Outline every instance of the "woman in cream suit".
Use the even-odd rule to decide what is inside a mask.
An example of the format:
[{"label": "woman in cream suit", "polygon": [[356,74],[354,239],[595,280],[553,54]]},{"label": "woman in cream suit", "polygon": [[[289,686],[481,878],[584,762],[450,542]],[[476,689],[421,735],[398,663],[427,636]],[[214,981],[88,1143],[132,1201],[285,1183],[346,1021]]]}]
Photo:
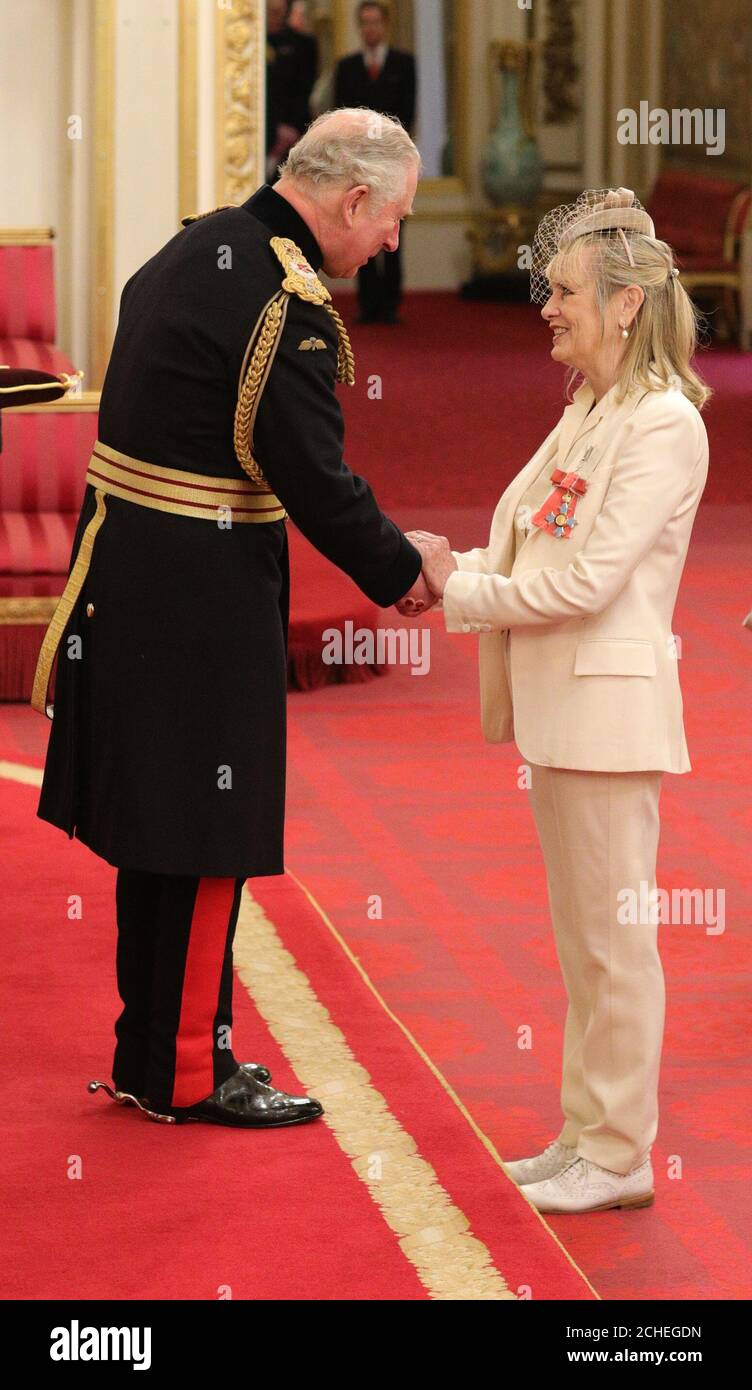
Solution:
[{"label": "woman in cream suit", "polygon": [[[654,1198],[650,1150],[657,1132],[657,1095],[664,1020],[664,985],[654,901],[662,774],[690,771],[672,618],[693,524],[708,472],[708,444],[700,411],[710,393],[690,366],[696,345],[695,316],[667,244],[657,239],[652,222],[629,190],[584,193],[574,204],[547,215],[535,237],[532,288],[552,337],[551,356],[583,380],[562,418],[497,503],[488,546],[458,554],[444,538],[417,531],[410,536],[423,551],[425,576],[434,595],[441,596],[447,631],[480,634],[481,725],[489,742],[515,741],[530,769],[530,800],[545,862],[551,917],[568,999],[563,1049],[563,1128],[542,1154],[505,1164],[508,1172],[541,1212],[577,1212],[648,1205]],[[626,890],[632,890],[638,910],[630,920]]]}]

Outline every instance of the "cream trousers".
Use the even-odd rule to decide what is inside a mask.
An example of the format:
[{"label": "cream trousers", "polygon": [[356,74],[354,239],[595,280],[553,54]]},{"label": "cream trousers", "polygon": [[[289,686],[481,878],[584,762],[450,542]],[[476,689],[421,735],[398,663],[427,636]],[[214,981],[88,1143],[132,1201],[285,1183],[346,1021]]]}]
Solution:
[{"label": "cream trousers", "polygon": [[[646,881],[648,894],[654,889],[660,828],[658,807],[663,772],[595,772],[532,765],[530,800],[545,862],[550,910],[557,952],[568,997],[563,1049],[561,1101],[565,1121],[559,1139],[599,1166],[624,1174],[647,1158],[657,1131],[659,1074],[665,1011],[665,987],[657,940],[658,926],[639,921],[640,883]],[[618,892],[633,888],[638,907],[637,922],[620,923]]]}]

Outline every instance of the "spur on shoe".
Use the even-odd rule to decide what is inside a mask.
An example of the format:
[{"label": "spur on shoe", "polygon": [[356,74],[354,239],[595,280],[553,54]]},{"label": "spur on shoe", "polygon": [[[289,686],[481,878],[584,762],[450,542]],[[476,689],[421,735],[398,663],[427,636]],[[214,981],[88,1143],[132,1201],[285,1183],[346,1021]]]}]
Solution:
[{"label": "spur on shoe", "polygon": [[584,1158],[577,1156],[565,1167],[551,1178],[523,1185],[520,1189],[540,1212],[555,1214],[581,1213],[621,1208],[638,1208],[650,1205],[654,1202],[653,1170],[649,1157],[628,1173],[623,1175],[601,1167]]},{"label": "spur on shoe", "polygon": [[323,1106],[314,1098],[289,1095],[260,1081],[249,1072],[245,1063],[208,1097],[188,1107],[157,1106],[148,1098],[138,1099],[131,1094],[114,1090],[100,1082],[90,1082],[89,1091],[103,1089],[119,1103],[135,1105],[156,1121],[177,1124],[198,1121],[236,1127],[268,1128],[298,1124],[318,1118],[323,1114]]},{"label": "spur on shoe", "polygon": [[557,1139],[549,1144],[543,1152],[533,1157],[504,1163],[505,1171],[512,1180],[519,1185],[536,1183],[554,1176],[576,1156],[576,1148],[562,1143]]}]

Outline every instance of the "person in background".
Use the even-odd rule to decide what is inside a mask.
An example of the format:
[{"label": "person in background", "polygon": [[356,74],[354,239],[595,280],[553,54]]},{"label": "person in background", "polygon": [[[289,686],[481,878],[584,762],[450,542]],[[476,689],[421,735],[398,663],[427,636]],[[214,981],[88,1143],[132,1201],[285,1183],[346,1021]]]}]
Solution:
[{"label": "person in background", "polygon": [[[339,107],[366,107],[396,118],[410,133],[414,124],[416,99],[416,68],[414,55],[394,48],[389,43],[389,7],[380,0],[362,0],[357,12],[362,41],[361,51],[344,57],[337,65],[334,89],[334,106]],[[358,288],[360,311],[359,322],[398,323],[402,284],[401,246],[393,252],[385,253],[363,267],[358,274]]]},{"label": "person in background", "polygon": [[300,16],[296,16],[296,28],[291,25],[292,13],[290,0],[267,0],[267,70],[266,137],[267,177],[273,180],[278,165],[308,127],[311,119],[310,98],[318,70],[318,43],[312,33],[300,31]]}]

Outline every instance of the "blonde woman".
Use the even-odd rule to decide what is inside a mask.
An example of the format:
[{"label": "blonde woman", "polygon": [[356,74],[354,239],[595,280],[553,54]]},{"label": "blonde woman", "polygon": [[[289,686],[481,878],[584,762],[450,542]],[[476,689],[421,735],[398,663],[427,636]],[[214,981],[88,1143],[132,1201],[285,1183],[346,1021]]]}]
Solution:
[{"label": "blonde woman", "polygon": [[530,770],[529,796],[545,863],[551,919],[568,998],[563,1048],[562,1129],[541,1154],[505,1164],[509,1174],[542,1212],[578,1212],[649,1205],[654,1197],[651,1151],[659,1122],[657,1096],[664,1021],[664,979],[658,950],[655,900],[660,791],[664,772],[690,772],[672,617],[696,511],[708,476],[708,444],[700,411],[711,394],[690,365],[696,345],[695,315],[667,244],[656,237],[653,223],[629,190],[585,192],[575,203],[546,215],[535,237],[531,286],[552,337],[551,356],[583,381],[556,427],[506,490],[495,511],[488,546],[458,554],[445,538],[414,531],[428,586],[441,599],[448,631],[480,633],[481,712],[484,734],[490,742],[515,741]]}]

